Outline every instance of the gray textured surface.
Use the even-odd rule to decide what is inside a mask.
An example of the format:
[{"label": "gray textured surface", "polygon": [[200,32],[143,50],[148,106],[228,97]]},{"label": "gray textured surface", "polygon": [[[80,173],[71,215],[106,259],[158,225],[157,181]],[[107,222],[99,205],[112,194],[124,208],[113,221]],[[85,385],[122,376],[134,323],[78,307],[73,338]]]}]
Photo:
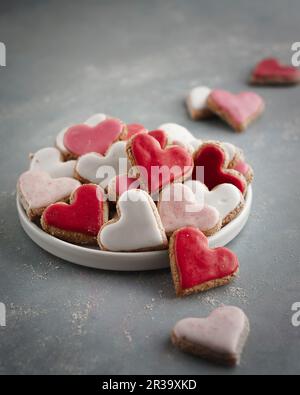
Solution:
[{"label": "gray textured surface", "polygon": [[[299,179],[300,88],[258,89],[267,102],[267,111],[263,118],[243,135],[236,135],[218,121],[195,123],[188,119],[183,104],[183,97],[190,87],[201,84],[230,89],[234,91],[245,90],[249,70],[256,61],[270,53],[289,60],[291,43],[299,40],[299,24],[300,4],[298,0],[251,0],[119,1],[67,1],[63,3],[30,1],[25,5],[0,2],[0,40],[6,43],[8,51],[7,68],[0,68],[1,179],[0,200],[0,302],[7,303],[7,328],[0,328],[0,373],[146,373],[192,374],[215,373],[299,373],[299,350],[300,330],[291,326],[291,304],[300,300]],[[185,125],[199,137],[217,138],[235,143],[245,149],[248,158],[256,171],[255,201],[250,222],[242,234],[230,247],[238,254],[241,264],[241,276],[232,286],[181,300],[175,299],[169,271],[148,273],[112,273],[82,269],[54,258],[36,247],[23,233],[17,219],[14,198],[15,183],[19,174],[27,168],[27,154],[52,143],[57,132],[67,124],[80,121],[97,111],[113,114],[129,122],[138,121],[152,129],[163,122],[172,121]],[[169,331],[177,320],[184,317],[205,315],[222,302],[243,307],[251,320],[252,332],[240,367],[232,371],[215,367],[173,349],[168,339]]]}]

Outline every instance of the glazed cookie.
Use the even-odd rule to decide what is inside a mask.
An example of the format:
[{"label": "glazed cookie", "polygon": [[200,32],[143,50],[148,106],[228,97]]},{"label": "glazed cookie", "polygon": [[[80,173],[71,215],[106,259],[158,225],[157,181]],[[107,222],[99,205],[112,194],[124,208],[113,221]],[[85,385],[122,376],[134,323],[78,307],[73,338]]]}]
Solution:
[{"label": "glazed cookie", "polygon": [[107,193],[109,201],[114,202],[116,202],[123,193],[131,189],[140,189],[140,186],[139,179],[133,177],[129,177],[127,174],[123,174],[115,177],[109,182],[107,189]]},{"label": "glazed cookie", "polygon": [[171,339],[174,345],[183,351],[196,355],[207,360],[227,366],[237,366],[240,362],[242,353],[250,331],[250,326],[248,318],[242,310],[236,307],[230,306],[225,306],[215,309],[208,318],[186,318],[178,322],[172,330]]},{"label": "glazed cookie", "polygon": [[118,119],[109,118],[93,126],[86,124],[76,125],[69,128],[67,130],[64,134],[63,143],[68,152],[68,157],[77,158],[88,153],[94,152],[103,155],[105,155],[111,145],[122,138],[122,134],[126,132],[125,125]]},{"label": "glazed cookie", "polygon": [[76,161],[73,160],[65,162],[63,161],[63,157],[60,151],[53,147],[49,147],[40,150],[30,156],[31,161],[30,166],[30,170],[34,170],[47,172],[52,178],[69,177],[74,177],[74,173]]},{"label": "glazed cookie", "polygon": [[108,205],[105,200],[104,191],[97,185],[90,184],[84,185],[75,190],[70,199],[70,204],[62,203],[51,204],[44,212],[41,219],[41,224],[44,231],[60,239],[77,244],[81,244],[96,245],[98,232],[103,224],[108,221]]},{"label": "glazed cookie", "polygon": [[[72,158],[72,154],[69,152],[64,143],[64,140],[65,134],[69,128],[70,127],[67,127],[62,130],[61,131],[56,138],[56,146],[62,154],[65,159],[69,159]],[[108,117],[107,115],[100,113],[96,114],[95,114],[89,118],[83,123],[86,125],[91,126],[95,126],[107,119]]]},{"label": "glazed cookie", "polygon": [[121,172],[128,172],[128,163],[126,151],[126,141],[118,141],[111,146],[105,156],[97,153],[89,153],[82,156],[78,159],[75,170],[75,177],[84,183],[92,183],[99,184],[105,189],[108,185],[109,181]]},{"label": "glazed cookie", "polygon": [[281,64],[279,60],[275,58],[269,58],[261,61],[255,68],[252,72],[251,79],[251,83],[257,85],[292,85],[300,83],[300,70],[295,67],[289,65],[285,65]]},{"label": "glazed cookie", "polygon": [[177,296],[183,296],[203,291],[228,284],[238,274],[239,268],[239,264],[237,256],[232,252],[225,248],[210,249],[208,245],[208,240],[204,234],[196,228],[190,227],[186,227],[175,231],[170,240],[169,251],[171,270]]},{"label": "glazed cookie", "polygon": [[158,205],[158,209],[163,225],[168,236],[171,236],[174,231],[183,227],[190,226],[196,227],[203,232],[206,236],[210,236],[216,233],[221,227],[220,215],[216,208],[215,208],[204,203],[204,191],[202,194],[202,201],[201,199],[199,190],[197,198],[191,189],[187,186],[179,183],[175,183],[168,186],[161,192]]},{"label": "glazed cookie", "polygon": [[233,128],[236,132],[242,132],[263,113],[265,106],[263,99],[255,93],[251,92],[245,92],[235,95],[229,92],[220,90],[214,90],[210,95],[208,99],[207,104],[210,110],[219,116]]},{"label": "glazed cookie", "polygon": [[222,147],[222,145],[215,142],[206,142],[194,153],[194,162],[195,166],[193,174],[193,180],[203,181],[210,191],[220,184],[228,183],[235,185],[244,195],[247,190],[247,183],[242,174],[232,169],[228,169],[229,161],[228,155]]},{"label": "glazed cookie", "polygon": [[198,202],[202,202],[204,201],[206,205],[213,207],[217,210],[220,216],[222,222],[222,226],[226,225],[238,216],[238,215],[244,207],[245,203],[244,198],[241,192],[238,188],[231,184],[223,184],[216,186],[211,192],[203,183],[194,180],[186,181],[184,185],[192,190]]},{"label": "glazed cookie", "polygon": [[211,117],[214,114],[207,108],[207,100],[209,96],[212,91],[209,87],[201,86],[192,89],[187,97],[186,102],[187,109],[190,116],[193,120],[199,120]]},{"label": "glazed cookie", "polygon": [[187,128],[175,123],[166,123],[159,126],[158,129],[163,131],[167,134],[168,138],[168,145],[178,145],[183,147],[189,151],[189,153],[193,151],[192,147],[195,142],[196,138],[192,135],[192,133],[187,130]]},{"label": "glazed cookie", "polygon": [[144,191],[136,189],[132,189],[122,194],[117,204],[117,218],[113,219],[103,226],[98,236],[98,243],[103,250],[118,252],[143,251],[159,250],[166,249],[168,245],[168,241],[166,236],[156,207],[150,196]]},{"label": "glazed cookie", "polygon": [[183,180],[191,176],[193,169],[193,157],[183,148],[178,146],[174,146],[164,149],[162,149],[159,142],[153,137],[148,134],[140,134],[133,137],[127,144],[127,153],[131,164],[138,173],[135,176],[140,178],[141,187],[152,194],[157,192],[170,183]]},{"label": "glazed cookie", "polygon": [[242,159],[238,160],[232,168],[233,168],[233,170],[237,171],[244,176],[244,177],[249,185],[250,184],[253,182],[254,176],[254,172],[251,166]]},{"label": "glazed cookie", "polygon": [[52,179],[48,173],[40,171],[27,171],[21,175],[18,181],[17,188],[18,195],[23,207],[31,221],[41,216],[43,212],[49,205],[59,201],[67,201],[74,190],[81,185],[78,181],[71,178],[60,178]]}]

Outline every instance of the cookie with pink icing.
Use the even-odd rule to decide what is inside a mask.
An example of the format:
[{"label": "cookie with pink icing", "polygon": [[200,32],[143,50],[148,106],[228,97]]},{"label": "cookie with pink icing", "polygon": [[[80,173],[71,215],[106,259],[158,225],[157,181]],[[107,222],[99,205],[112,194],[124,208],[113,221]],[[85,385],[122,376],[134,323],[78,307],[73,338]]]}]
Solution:
[{"label": "cookie with pink icing", "polygon": [[205,86],[200,86],[192,89],[189,93],[186,99],[186,104],[188,112],[190,116],[193,120],[200,120],[214,116],[207,106],[207,100],[212,90]]},{"label": "cookie with pink icing", "polygon": [[84,183],[90,183],[100,184],[103,188],[107,187],[111,179],[120,174],[128,171],[128,163],[126,151],[126,141],[118,141],[111,146],[105,156],[97,153],[88,153],[80,157],[77,161],[75,169],[75,177]]},{"label": "cookie with pink icing", "polygon": [[174,327],[172,331],[171,338],[173,344],[181,350],[198,356],[213,362],[228,366],[234,366],[240,363],[242,353],[250,332],[250,326],[249,321],[246,315],[241,309],[231,306],[224,306],[213,311],[208,318],[186,318],[178,322]]},{"label": "cookie with pink icing", "polygon": [[132,189],[122,194],[117,204],[117,217],[105,224],[100,231],[98,237],[98,242],[102,250],[118,252],[143,251],[159,250],[166,249],[168,245],[168,241],[156,207],[149,194],[142,190]]},{"label": "cookie with pink icing", "polygon": [[138,178],[132,177],[126,174],[122,174],[113,178],[109,183],[107,189],[107,195],[110,202],[116,202],[123,193],[131,189],[140,189],[140,182]]},{"label": "cookie with pink icing", "polygon": [[75,160],[72,160],[64,162],[63,157],[60,151],[56,148],[52,147],[48,147],[40,150],[30,156],[31,161],[30,166],[30,170],[44,171],[48,173],[52,178],[69,177],[74,177],[74,173],[76,162]]},{"label": "cookie with pink icing", "polygon": [[245,203],[244,198],[241,192],[238,188],[231,184],[220,184],[210,191],[204,184],[198,181],[194,180],[186,181],[184,185],[192,190],[198,202],[203,203],[216,209],[220,216],[222,222],[222,226],[226,225],[238,216],[241,211],[244,207]]},{"label": "cookie with pink icing", "polygon": [[[63,155],[65,159],[69,159],[73,156],[72,155],[68,150],[65,145],[64,142],[65,133],[66,133],[70,126],[63,128],[56,138],[56,146],[62,154]],[[90,117],[84,122],[82,122],[86,125],[91,126],[95,126],[108,118],[108,116],[102,113],[97,113]]]},{"label": "cookie with pink icing", "polygon": [[72,193],[81,185],[79,181],[67,177],[54,179],[50,177],[48,173],[40,171],[27,171],[21,175],[18,181],[17,188],[19,198],[26,213],[30,220],[33,220],[41,216],[45,209],[50,205],[57,202],[67,201]]},{"label": "cookie with pink icing", "polygon": [[217,209],[205,203],[204,199],[205,191],[202,192],[202,199],[200,196],[200,189],[198,192],[197,198],[192,190],[192,189],[183,184],[176,183],[167,186],[161,192],[158,204],[158,210],[164,227],[166,232],[169,236],[178,229],[188,226],[192,226],[202,231],[206,236],[210,236],[216,233],[221,227],[220,215]]},{"label": "cookie with pink icing", "polygon": [[237,132],[242,132],[264,112],[265,106],[264,100],[258,95],[252,92],[245,92],[235,95],[227,91],[221,90],[214,90],[209,96],[207,102],[208,107],[211,111],[219,116]]}]

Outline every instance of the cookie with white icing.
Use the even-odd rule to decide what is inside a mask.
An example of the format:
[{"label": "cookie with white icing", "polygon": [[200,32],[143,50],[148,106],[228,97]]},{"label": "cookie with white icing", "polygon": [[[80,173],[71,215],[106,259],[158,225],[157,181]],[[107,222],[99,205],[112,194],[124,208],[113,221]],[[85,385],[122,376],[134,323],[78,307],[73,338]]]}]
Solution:
[{"label": "cookie with white icing", "polygon": [[34,154],[30,155],[31,162],[30,165],[30,170],[44,171],[48,173],[52,178],[69,177],[74,177],[74,173],[76,161],[72,160],[64,162],[63,157],[60,151],[56,148],[52,147],[47,147],[49,148],[44,148],[38,151]]},{"label": "cookie with white icing", "polygon": [[126,151],[126,141],[118,141],[111,146],[105,156],[97,153],[89,153],[84,155],[79,158],[76,164],[75,173],[76,178],[85,183],[89,183],[89,182],[101,185],[105,189],[111,180],[121,173],[128,172],[128,163]]},{"label": "cookie with white icing", "polygon": [[178,322],[174,327],[171,334],[171,339],[174,345],[184,352],[190,353],[213,362],[228,366],[234,366],[240,363],[242,353],[250,332],[250,326],[248,318],[242,310],[236,307],[230,306],[224,306],[213,311],[208,318],[186,318]]},{"label": "cookie with white icing", "polygon": [[[68,150],[65,146],[64,141],[64,137],[66,132],[69,128],[70,126],[62,129],[60,133],[57,135],[56,140],[56,146],[65,158],[68,159],[72,156]],[[91,126],[95,126],[101,122],[108,118],[108,116],[102,113],[97,113],[88,118],[84,123],[85,124]]]},{"label": "cookie with white icing", "polygon": [[226,225],[238,216],[242,209],[244,208],[245,202],[244,198],[241,192],[238,188],[231,184],[220,184],[210,191],[204,184],[196,180],[190,180],[185,182],[185,186],[191,189],[195,196],[197,201],[202,202],[204,198],[205,204],[215,208],[219,212],[222,223],[222,227]]},{"label": "cookie with white icing", "polygon": [[163,225],[168,236],[178,229],[188,226],[192,226],[197,228],[203,232],[207,236],[211,236],[221,229],[221,225],[220,215],[217,209],[212,206],[207,204],[204,200],[205,192],[202,192],[202,200],[200,196],[200,191],[198,191],[197,199],[191,188],[183,184],[176,183],[168,186],[161,192],[158,204],[158,209]]},{"label": "cookie with white icing", "polygon": [[34,220],[42,215],[45,209],[50,205],[57,202],[67,201],[72,193],[76,189],[81,185],[79,181],[67,177],[54,179],[50,177],[48,173],[39,171],[27,171],[20,176],[17,186],[18,197],[30,220]]},{"label": "cookie with white icing", "polygon": [[136,189],[132,189],[122,194],[117,204],[117,218],[113,219],[103,226],[98,235],[98,242],[101,249],[110,251],[119,252],[148,251],[167,249],[168,241],[156,207],[150,196],[144,191]]},{"label": "cookie with white icing", "polygon": [[204,86],[200,86],[192,89],[189,93],[186,99],[186,104],[188,112],[190,116],[193,120],[200,120],[214,116],[207,106],[207,100],[209,96],[212,91],[210,88]]}]

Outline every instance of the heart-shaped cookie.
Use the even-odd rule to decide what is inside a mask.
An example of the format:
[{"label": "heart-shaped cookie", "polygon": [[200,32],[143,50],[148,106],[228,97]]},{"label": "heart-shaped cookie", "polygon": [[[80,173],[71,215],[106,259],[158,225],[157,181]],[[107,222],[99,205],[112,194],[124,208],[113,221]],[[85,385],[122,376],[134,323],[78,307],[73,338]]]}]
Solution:
[{"label": "heart-shaped cookie", "polygon": [[111,146],[105,156],[93,152],[84,155],[79,158],[76,165],[75,172],[76,177],[82,182],[87,183],[92,182],[90,183],[100,184],[104,188],[106,188],[111,179],[112,179],[121,173],[126,173],[128,170],[128,163],[126,151],[126,141],[118,141]]},{"label": "heart-shaped cookie", "polygon": [[140,186],[139,179],[132,177],[131,177],[126,174],[122,174],[113,178],[109,183],[107,189],[107,193],[109,201],[114,202],[116,202],[123,193],[131,189],[140,189]]},{"label": "heart-shaped cookie", "polygon": [[63,240],[78,244],[97,244],[97,236],[100,229],[103,224],[108,221],[108,206],[102,188],[96,185],[89,184],[82,186],[75,190],[70,199],[70,204],[62,203],[51,204],[44,212],[41,219],[42,228],[48,233]]},{"label": "heart-shaped cookie", "polygon": [[[56,146],[62,154],[65,160],[72,159],[75,157],[71,154],[65,146],[64,141],[64,137],[66,132],[68,131],[69,127],[65,127],[65,128],[61,130],[61,132],[57,135],[56,140]],[[102,122],[108,118],[108,116],[102,113],[97,113],[92,116],[85,121],[84,124],[90,126],[95,126]]]},{"label": "heart-shaped cookie", "polygon": [[208,245],[208,240],[204,234],[196,228],[190,227],[186,227],[174,232],[170,240],[169,250],[171,269],[177,297],[178,296],[183,296],[198,292],[202,292],[212,288],[222,286],[230,282],[237,274],[239,270],[239,264],[237,256],[232,252],[225,248],[210,249]]},{"label": "heart-shaped cookie", "polygon": [[109,118],[94,126],[91,126],[86,124],[76,125],[69,128],[64,135],[64,145],[71,155],[76,158],[85,154],[92,152],[98,153],[104,156],[113,143],[121,139],[125,129],[124,124],[118,119]]},{"label": "heart-shaped cookie", "polygon": [[247,163],[246,163],[244,159],[239,159],[241,160],[238,160],[232,168],[233,168],[233,170],[237,171],[242,174],[245,178],[248,184],[250,184],[253,182],[254,176],[254,172],[251,166]]},{"label": "heart-shaped cookie", "polygon": [[208,360],[228,366],[234,366],[240,363],[241,355],[247,340],[250,330],[250,326],[248,318],[242,310],[236,307],[230,306],[225,306],[214,310],[208,318],[187,318],[178,322],[173,329],[171,336],[172,341],[174,345],[183,351],[196,355]]},{"label": "heart-shaped cookie", "polygon": [[30,170],[34,170],[47,172],[52,178],[69,177],[74,177],[74,172],[76,161],[72,160],[71,161],[63,162],[61,152],[57,149],[53,147],[48,147],[38,151],[30,157],[31,161],[30,166]]},{"label": "heart-shaped cookie", "polygon": [[190,116],[193,120],[198,120],[208,118],[214,115],[208,108],[207,105],[207,100],[212,90],[209,88],[204,86],[200,86],[192,89],[187,97],[186,102],[187,109]]},{"label": "heart-shaped cookie", "polygon": [[238,132],[242,132],[255,120],[263,113],[265,106],[263,99],[258,94],[251,92],[245,92],[235,95],[229,92],[221,90],[214,90],[210,95],[208,99],[207,104],[210,110],[219,116],[235,130]]},{"label": "heart-shaped cookie", "polygon": [[145,191],[133,189],[122,194],[117,204],[118,217],[104,225],[98,235],[98,243],[103,250],[119,252],[160,250],[167,248],[168,242],[156,207],[152,199]]},{"label": "heart-shaped cookie", "polygon": [[168,135],[162,130],[157,129],[159,130],[154,130],[149,132],[148,134],[156,139],[159,143],[162,149],[164,149],[167,147],[168,143]]},{"label": "heart-shaped cookie", "polygon": [[42,215],[43,212],[49,205],[59,201],[67,201],[73,191],[81,185],[79,181],[67,177],[54,179],[51,178],[48,173],[39,171],[28,171],[21,175],[18,181],[17,189],[20,200],[29,218],[33,220]]},{"label": "heart-shaped cookie", "polygon": [[213,207],[219,212],[222,222],[222,226],[224,226],[236,218],[244,206],[244,198],[240,190],[231,184],[223,184],[216,186],[213,190],[209,191],[209,190],[205,185],[198,181],[194,180],[189,180],[185,182],[185,186],[191,189],[195,195],[196,199],[200,203],[204,201],[206,205]]},{"label": "heart-shaped cookie", "polygon": [[193,179],[202,182],[211,190],[221,184],[227,183],[235,185],[244,195],[247,189],[247,183],[244,177],[238,172],[232,169],[228,169],[229,160],[227,154],[220,144],[213,142],[206,142],[194,153],[194,161],[195,167],[193,173]]},{"label": "heart-shaped cookie", "polygon": [[201,201],[199,190],[197,198],[191,189],[187,186],[180,183],[175,183],[164,188],[160,195],[158,206],[158,210],[165,230],[169,237],[174,231],[183,227],[190,226],[196,227],[203,232],[206,236],[210,236],[216,233],[221,227],[220,213],[214,208],[204,203],[205,192],[202,193],[202,199]]},{"label": "heart-shaped cookie", "polygon": [[296,84],[300,83],[300,70],[294,67],[289,65],[285,65],[281,64],[279,60],[275,58],[269,58],[261,61],[255,68],[252,73],[251,80],[252,84],[267,85],[289,85]]},{"label": "heart-shaped cookie", "polygon": [[174,146],[164,149],[162,149],[158,141],[153,137],[148,134],[140,134],[135,136],[128,142],[127,149],[127,153],[132,166],[138,170],[142,188],[152,193],[156,193],[169,183],[183,180],[189,177],[193,170],[193,157],[183,148],[178,146]]}]

